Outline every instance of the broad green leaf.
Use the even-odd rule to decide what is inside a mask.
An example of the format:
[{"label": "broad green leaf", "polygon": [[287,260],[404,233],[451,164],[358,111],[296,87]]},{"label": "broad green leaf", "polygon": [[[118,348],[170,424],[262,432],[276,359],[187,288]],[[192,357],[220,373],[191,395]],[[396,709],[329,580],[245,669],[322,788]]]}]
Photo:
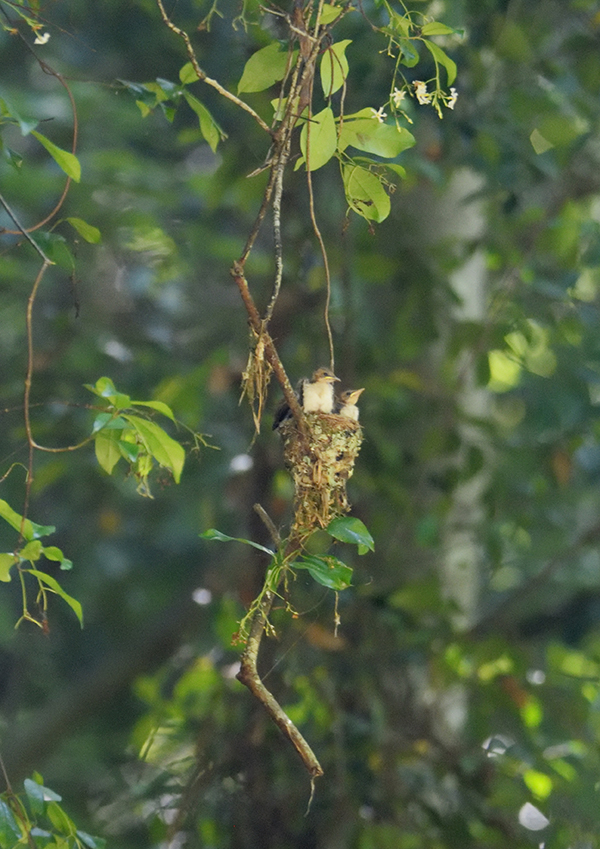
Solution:
[{"label": "broad green leaf", "polygon": [[182,84],[185,85],[190,84],[198,80],[199,78],[191,62],[188,62],[180,69],[179,74],[179,78]]},{"label": "broad green leaf", "polygon": [[110,475],[114,467],[121,457],[121,453],[119,449],[119,440],[120,434],[117,430],[107,429],[99,432],[95,439],[95,452],[97,460],[100,466]]},{"label": "broad green leaf", "polygon": [[101,242],[101,234],[99,229],[91,225],[79,218],[74,217],[70,217],[66,219],[87,243],[97,244]]},{"label": "broad green leaf", "polygon": [[374,541],[369,531],[362,521],[354,517],[339,517],[331,521],[326,530],[332,536],[339,541],[359,545],[359,550],[361,549],[374,551]]},{"label": "broad green leaf", "polygon": [[[43,526],[26,519],[23,525],[23,537],[28,541],[46,536],[55,532],[56,528],[53,526]],[[21,532],[22,517],[11,508],[6,501],[0,499],[0,517],[4,518],[15,530]]]},{"label": "broad green leaf", "polygon": [[97,380],[95,385],[84,384],[86,388],[87,388],[95,394],[101,397],[110,397],[116,395],[117,391],[112,380],[107,377],[102,377]]},{"label": "broad green leaf", "polygon": [[200,534],[199,533],[200,538],[225,542],[234,541],[249,545],[270,555],[270,556],[274,556],[274,552],[271,550],[255,542],[242,538],[234,538],[226,535],[217,530],[212,528]]},{"label": "broad green leaf", "polygon": [[352,43],[351,40],[346,39],[333,44],[326,49],[321,57],[320,66],[321,83],[325,98],[328,98],[342,87],[347,77],[349,69],[348,61],[345,55],[345,51],[348,45]]},{"label": "broad green leaf", "polygon": [[89,849],[105,849],[106,845],[106,840],[102,838],[96,837],[89,834],[78,829],[76,833],[78,839]]},{"label": "broad green leaf", "polygon": [[450,34],[455,33],[454,29],[440,22],[433,21],[424,25],[421,30],[421,34],[424,36],[430,36]]},{"label": "broad green leaf", "polygon": [[[399,59],[400,62],[407,67],[414,67],[419,61],[419,54],[414,42],[407,38],[403,38],[398,40],[398,46],[400,50]],[[429,45],[430,42],[424,42]]]},{"label": "broad green leaf", "polygon": [[307,170],[314,171],[326,164],[334,155],[337,145],[337,138],[336,127],[333,112],[328,106],[316,115],[302,127],[300,139],[300,145]]},{"label": "broad green leaf", "polygon": [[42,551],[42,545],[40,540],[33,540],[23,547],[19,552],[19,557],[23,560],[31,561],[32,562],[37,560],[41,557]]},{"label": "broad green leaf", "polygon": [[280,49],[279,43],[273,42],[252,55],[245,65],[241,79],[238,86],[238,94],[244,92],[257,92],[265,90],[284,77],[288,61],[288,53]]},{"label": "broad green leaf", "polygon": [[431,53],[436,63],[441,64],[446,69],[448,85],[452,85],[456,78],[457,70],[456,63],[436,44],[426,39],[425,44]]},{"label": "broad green leaf", "polygon": [[112,405],[120,410],[128,408],[131,404],[131,400],[129,396],[123,393],[117,391],[111,379],[107,377],[102,377],[97,380],[96,385],[84,384],[85,387],[98,396],[110,400]]},{"label": "broad green leaf", "polygon": [[61,597],[71,608],[75,613],[80,623],[83,628],[83,617],[82,608],[80,602],[72,597],[64,591],[56,579],[46,573],[33,569],[26,570],[27,571],[48,587],[52,591]]},{"label": "broad green leaf", "polygon": [[175,422],[175,418],[172,411],[168,405],[161,401],[137,401],[131,400],[131,406],[144,406],[155,410]]},{"label": "broad green leaf", "polygon": [[0,797],[0,845],[9,847],[18,845],[22,836],[22,832],[18,825],[10,808],[3,798]]},{"label": "broad green leaf", "polygon": [[415,138],[407,129],[379,122],[376,118],[366,118],[353,121],[344,122],[340,135],[339,147],[342,151],[348,145],[375,155],[387,158],[394,158],[402,152],[415,144]]},{"label": "broad green leaf", "polygon": [[57,546],[49,546],[41,548],[43,555],[49,560],[60,563],[60,570],[72,570],[73,564],[69,559],[65,558],[63,553]]},{"label": "broad green leaf", "polygon": [[65,238],[59,233],[43,231],[40,230],[34,234],[33,238],[52,262],[71,272],[75,269],[75,260],[68,246]]},{"label": "broad green leaf", "polygon": [[320,557],[318,556],[304,556],[293,562],[293,569],[306,569],[311,575],[315,581],[324,586],[337,591],[343,590],[351,585],[352,573],[353,570],[348,566],[336,558],[331,556]]},{"label": "broad green leaf", "polygon": [[392,171],[402,178],[406,178],[406,169],[402,166],[398,164],[390,163],[386,163],[386,168]]},{"label": "broad green leaf", "polygon": [[97,415],[94,421],[92,429],[92,434],[93,434],[103,429],[123,430],[126,426],[125,420],[120,416],[115,416],[114,413],[104,412]]},{"label": "broad green leaf", "polygon": [[81,172],[81,167],[79,161],[75,155],[56,146],[48,139],[40,133],[34,130],[31,134],[40,142],[63,171],[76,182],[80,182]]},{"label": "broad green leaf", "polygon": [[325,4],[322,9],[319,21],[320,24],[325,26],[333,22],[340,14],[342,10],[340,6]]},{"label": "broad green leaf", "polygon": [[44,813],[45,803],[51,801],[57,802],[62,801],[61,796],[50,789],[37,782],[27,778],[24,782],[25,791],[30,802],[32,811],[37,817]]},{"label": "broad green leaf", "polygon": [[377,176],[361,166],[352,164],[343,166],[342,173],[347,202],[353,210],[366,219],[381,222],[388,216],[391,208],[390,199]]},{"label": "broad green leaf", "polygon": [[411,19],[407,16],[402,16],[392,10],[388,10],[390,17],[390,28],[401,35],[405,39],[409,38],[411,29]]},{"label": "broad green leaf", "polygon": [[159,426],[153,422],[141,418],[137,416],[125,415],[124,417],[139,435],[149,454],[155,458],[160,465],[171,470],[176,483],[179,483],[185,459],[185,452],[181,445],[173,439]]},{"label": "broad green leaf", "polygon": [[56,829],[66,835],[70,836],[74,836],[76,832],[76,826],[60,805],[55,802],[50,802],[47,806],[46,814]]},{"label": "broad green leaf", "polygon": [[0,581],[7,582],[11,581],[10,568],[18,562],[18,558],[12,553],[0,553]]},{"label": "broad green leaf", "polygon": [[140,453],[143,449],[141,445],[135,442],[124,439],[119,439],[118,444],[119,450],[121,454],[129,463],[133,464],[137,462]]},{"label": "broad green leaf", "polygon": [[200,129],[202,134],[214,153],[220,140],[226,138],[226,135],[215,121],[208,109],[196,98],[188,91],[184,91],[183,94],[188,104],[198,116]]}]

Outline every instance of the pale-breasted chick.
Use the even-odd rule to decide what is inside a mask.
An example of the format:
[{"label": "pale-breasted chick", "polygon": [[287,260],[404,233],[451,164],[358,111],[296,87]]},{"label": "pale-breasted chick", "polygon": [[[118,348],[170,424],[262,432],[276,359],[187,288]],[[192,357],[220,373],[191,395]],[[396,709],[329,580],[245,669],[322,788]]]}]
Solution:
[{"label": "pale-breasted chick", "polygon": [[358,422],[359,417],[359,410],[357,404],[357,402],[364,388],[356,390],[347,390],[342,393],[339,401],[336,405],[336,413],[342,416]]},{"label": "pale-breasted chick", "polygon": [[[314,412],[333,413],[335,404],[333,383],[339,380],[328,368],[320,368],[315,371],[310,379],[304,378],[298,382],[296,393],[299,403],[305,412]],[[276,410],[273,425],[275,431],[281,424],[292,415],[289,406],[284,400]]]},{"label": "pale-breasted chick", "polygon": [[329,414],[333,413],[334,409],[334,382],[339,380],[332,371],[326,368],[319,368],[313,374],[310,380],[302,380],[300,388],[300,402],[305,412],[319,412]]}]

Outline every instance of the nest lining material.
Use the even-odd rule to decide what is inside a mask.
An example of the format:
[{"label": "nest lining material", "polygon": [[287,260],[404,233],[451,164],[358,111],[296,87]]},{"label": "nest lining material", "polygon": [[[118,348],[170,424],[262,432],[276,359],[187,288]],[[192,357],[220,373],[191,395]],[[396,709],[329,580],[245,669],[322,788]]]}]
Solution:
[{"label": "nest lining material", "polygon": [[282,438],[286,465],[293,478],[295,491],[294,502],[294,530],[308,532],[318,527],[325,528],[333,518],[344,515],[350,510],[346,489],[346,483],[353,473],[355,460],[358,455],[363,438],[362,430],[358,422],[341,415],[318,413],[305,413],[309,434],[308,445],[298,430],[295,419],[291,417],[280,424],[278,429]]}]

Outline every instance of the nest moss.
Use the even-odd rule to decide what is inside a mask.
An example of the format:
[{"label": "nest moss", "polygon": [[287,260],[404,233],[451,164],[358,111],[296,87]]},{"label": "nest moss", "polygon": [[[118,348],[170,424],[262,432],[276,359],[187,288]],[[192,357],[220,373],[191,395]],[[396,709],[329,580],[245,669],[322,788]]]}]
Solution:
[{"label": "nest moss", "polygon": [[295,419],[291,417],[282,422],[278,429],[283,441],[285,463],[293,478],[295,491],[294,502],[294,529],[302,533],[309,532],[318,527],[325,528],[333,518],[347,514],[350,508],[346,490],[346,483],[353,473],[355,461],[361,446],[363,435],[359,423],[339,415],[318,413],[306,413],[305,418],[308,428],[308,443],[303,437],[297,427]]}]

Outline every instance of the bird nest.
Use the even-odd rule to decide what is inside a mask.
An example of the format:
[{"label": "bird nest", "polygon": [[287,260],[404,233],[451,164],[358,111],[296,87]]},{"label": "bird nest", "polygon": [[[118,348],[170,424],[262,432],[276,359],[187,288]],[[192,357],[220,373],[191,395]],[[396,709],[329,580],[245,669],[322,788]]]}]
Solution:
[{"label": "bird nest", "polygon": [[278,429],[282,437],[286,465],[293,478],[295,491],[294,502],[294,529],[302,533],[311,531],[318,527],[325,528],[331,520],[348,512],[350,508],[346,490],[347,481],[353,473],[355,460],[359,453],[363,435],[359,423],[344,416],[314,412],[304,414],[308,428],[308,442],[299,431],[295,419],[291,417],[282,422]]}]

